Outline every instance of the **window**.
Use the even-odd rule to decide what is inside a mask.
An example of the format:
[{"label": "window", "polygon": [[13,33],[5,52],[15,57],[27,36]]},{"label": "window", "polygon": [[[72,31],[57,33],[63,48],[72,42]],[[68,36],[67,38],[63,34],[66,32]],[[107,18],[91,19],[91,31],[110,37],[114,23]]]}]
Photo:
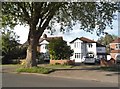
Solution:
[{"label": "window", "polygon": [[81,53],[75,53],[75,58],[81,58]]},{"label": "window", "polygon": [[80,48],[80,42],[75,42],[74,45],[75,48]]},{"label": "window", "polygon": [[74,43],[74,47],[76,48],[76,43]]},{"label": "window", "polygon": [[47,45],[45,45],[45,49],[48,49]]},{"label": "window", "polygon": [[120,49],[120,44],[116,44],[116,49]]},{"label": "window", "polygon": [[93,45],[92,44],[88,44],[89,48],[92,48]]}]

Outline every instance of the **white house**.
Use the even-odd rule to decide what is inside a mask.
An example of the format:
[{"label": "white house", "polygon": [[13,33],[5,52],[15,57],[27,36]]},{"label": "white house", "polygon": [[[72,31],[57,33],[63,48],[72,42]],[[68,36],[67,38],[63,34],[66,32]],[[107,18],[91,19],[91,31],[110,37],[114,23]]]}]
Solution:
[{"label": "white house", "polygon": [[39,39],[39,43],[37,49],[37,51],[41,53],[42,54],[44,54],[42,56],[44,60],[48,60],[49,62],[50,58],[48,47],[49,42],[53,39],[64,39],[60,36],[61,37],[47,37],[47,35],[45,34],[42,36],[44,37]]},{"label": "white house", "polygon": [[71,49],[75,50],[74,51],[74,52],[73,56],[69,59],[74,60],[76,61],[74,62],[83,62],[84,61],[84,57],[87,57],[100,58],[106,57],[106,47],[98,43],[93,40],[87,39],[89,38],[82,37],[81,38],[77,38],[70,42]]}]

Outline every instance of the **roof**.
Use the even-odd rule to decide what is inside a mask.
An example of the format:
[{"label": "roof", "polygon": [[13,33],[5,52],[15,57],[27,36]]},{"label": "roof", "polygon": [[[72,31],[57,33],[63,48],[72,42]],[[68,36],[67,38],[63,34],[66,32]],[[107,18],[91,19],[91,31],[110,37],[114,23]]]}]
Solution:
[{"label": "roof", "polygon": [[106,46],[97,42],[95,43],[97,43],[97,47],[106,47]]},{"label": "roof", "polygon": [[[63,39],[63,37],[61,36],[59,37],[53,37],[41,38],[40,37],[39,42],[43,42],[41,41],[46,40],[49,42],[53,39]],[[23,44],[21,45],[23,46],[28,46],[28,41],[27,41]]]},{"label": "roof", "polygon": [[95,41],[84,37],[81,37],[80,40],[87,43],[97,43]]},{"label": "roof", "polygon": [[62,39],[63,41],[63,37],[59,36],[61,37],[53,37],[41,38],[40,37],[39,42],[43,42],[41,41],[46,40],[49,42],[54,39]]},{"label": "roof", "polygon": [[78,39],[86,43],[96,43],[97,45],[97,47],[107,47],[93,40],[83,37],[80,38],[77,38],[70,42],[71,43],[72,43]]},{"label": "roof", "polygon": [[110,43],[120,43],[120,38],[119,37],[112,42]]},{"label": "roof", "polygon": [[95,41],[84,37],[80,37],[82,38],[77,38],[70,42],[71,43],[72,43],[78,39],[86,43],[97,43]]}]

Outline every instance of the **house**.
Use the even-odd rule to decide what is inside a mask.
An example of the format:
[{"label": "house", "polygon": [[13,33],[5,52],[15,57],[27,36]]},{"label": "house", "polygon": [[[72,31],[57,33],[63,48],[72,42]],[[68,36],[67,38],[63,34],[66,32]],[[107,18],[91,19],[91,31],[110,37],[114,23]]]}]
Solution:
[{"label": "house", "polygon": [[116,60],[120,60],[120,38],[118,36],[118,38],[114,40],[114,41],[110,43],[110,48],[111,52],[110,50],[111,59],[112,58]]},{"label": "house", "polygon": [[39,39],[39,43],[37,49],[37,51],[41,53],[43,58],[43,59],[47,61],[48,60],[49,62],[50,58],[48,47],[49,42],[53,39],[62,39],[63,41],[63,37],[59,36],[61,37],[47,37],[47,35],[45,34],[42,36],[44,37]]},{"label": "house", "polygon": [[80,63],[84,61],[84,57],[89,57],[87,56],[100,59],[101,58],[106,58],[106,47],[105,46],[100,44],[93,40],[83,37],[79,38],[77,38],[70,42],[71,49],[75,50],[74,51],[73,56],[69,59],[74,60],[76,61],[74,62],[80,62]]}]

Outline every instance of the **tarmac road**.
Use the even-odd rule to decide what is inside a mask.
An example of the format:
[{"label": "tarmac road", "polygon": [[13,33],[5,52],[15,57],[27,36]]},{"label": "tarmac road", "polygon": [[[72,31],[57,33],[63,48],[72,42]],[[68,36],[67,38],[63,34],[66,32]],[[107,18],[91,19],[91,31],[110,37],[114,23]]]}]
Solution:
[{"label": "tarmac road", "polygon": [[30,74],[24,74],[8,73],[2,73],[2,87],[117,87],[119,86],[115,83],[110,83],[100,82],[88,80],[76,79],[61,78],[55,77],[44,76],[40,75]]}]

